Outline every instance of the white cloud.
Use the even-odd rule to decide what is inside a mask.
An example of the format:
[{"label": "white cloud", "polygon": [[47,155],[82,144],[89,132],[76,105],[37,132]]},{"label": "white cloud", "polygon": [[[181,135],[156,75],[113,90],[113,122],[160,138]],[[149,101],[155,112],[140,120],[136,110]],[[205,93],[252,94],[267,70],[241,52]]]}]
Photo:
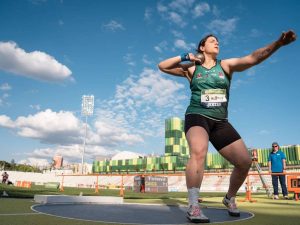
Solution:
[{"label": "white cloud", "polygon": [[110,30],[114,32],[118,30],[125,30],[124,26],[120,23],[114,20],[112,20],[107,23],[102,25],[103,28],[107,30]]},{"label": "white cloud", "polygon": [[136,64],[136,62],[132,59],[134,58],[132,54],[131,53],[127,53],[123,58],[124,61],[127,65],[131,66],[135,66]]},{"label": "white cloud", "polygon": [[56,61],[53,57],[50,56],[45,53],[39,51],[35,51],[30,53],[26,53],[23,49],[18,48],[16,44],[12,42],[0,42],[0,69],[16,74],[36,79],[48,81],[60,81],[67,78],[71,75],[71,71],[65,66]]},{"label": "white cloud", "polygon": [[[165,6],[161,4],[163,3],[158,3],[157,8],[158,11],[162,18],[166,20],[170,23],[174,23],[180,27],[184,27],[186,24],[182,18],[182,14],[181,16],[179,12],[176,12],[172,10],[174,9],[170,6]],[[172,5],[172,2],[171,3]]]},{"label": "white cloud", "polygon": [[234,89],[238,88],[242,85],[247,83],[247,81],[243,79],[237,78],[239,79],[233,80],[233,82],[231,84],[231,88]]},{"label": "white cloud", "polygon": [[9,96],[9,94],[5,93],[3,94],[3,98],[8,98]]},{"label": "white cloud", "polygon": [[14,128],[15,126],[14,122],[7,116],[5,115],[0,115],[0,126],[8,128]]},{"label": "white cloud", "polygon": [[[116,149],[115,150],[115,146],[112,148],[108,148],[104,146],[91,145],[87,145],[86,150],[85,152],[87,156],[89,156],[90,159],[94,159],[98,156],[110,156],[115,154],[120,151]],[[79,146],[80,149],[82,149],[82,146]]]},{"label": "white cloud", "polygon": [[223,35],[230,35],[235,31],[237,22],[239,20],[236,18],[232,18],[227,20],[222,20],[218,19],[214,20],[207,25],[208,29],[215,33],[217,33]]},{"label": "white cloud", "polygon": [[[126,130],[134,131],[142,137],[149,136],[156,136],[163,135],[164,123],[165,119],[179,112],[182,116],[183,110],[182,101],[187,100],[187,96],[184,93],[184,85],[172,80],[156,71],[147,68],[138,76],[132,76],[127,79],[121,84],[117,86],[115,95],[113,99],[101,103],[101,107],[97,112],[98,120],[105,123],[100,126],[106,133],[99,136],[103,137],[113,135],[108,132],[120,129],[120,134]],[[110,126],[105,129],[105,124],[110,124]],[[114,124],[118,124],[117,128],[113,127]],[[114,130],[110,130],[112,126]],[[122,137],[126,138],[126,134]]]},{"label": "white cloud", "polygon": [[[209,4],[205,2],[199,3],[198,3],[194,0],[175,0],[168,3],[164,4],[160,2],[157,5],[157,10],[160,15],[163,19],[168,21],[171,24],[175,24],[182,28],[186,26],[189,20],[185,18],[194,19],[195,19],[201,16],[206,15],[204,14],[210,12],[210,8]],[[188,16],[190,12],[192,16]]]},{"label": "white cloud", "polygon": [[193,16],[197,18],[198,17],[206,15],[204,14],[210,11],[210,8],[209,4],[204,2],[204,3],[197,4],[194,8],[193,12]]},{"label": "white cloud", "polygon": [[216,5],[213,5],[212,10],[212,12],[214,16],[219,17],[221,13],[220,12],[220,11]]},{"label": "white cloud", "polygon": [[168,16],[169,21],[171,21],[181,27],[187,26],[186,25],[187,23],[183,20],[182,16],[175,12],[170,12],[169,11]]},{"label": "white cloud", "polygon": [[162,52],[167,50],[168,45],[167,41],[163,41],[161,42],[156,46],[154,48],[157,52],[162,53]]},{"label": "white cloud", "polygon": [[184,34],[183,33],[176,30],[173,30],[171,31],[173,35],[177,38],[183,39],[184,38]]},{"label": "white cloud", "polygon": [[24,50],[18,47],[16,43],[12,42],[0,42],[0,69],[14,74],[45,81],[52,81],[54,82],[63,80],[70,77],[72,73],[67,66],[60,64],[56,59],[49,55],[43,52],[37,51],[30,52],[28,53]]},{"label": "white cloud", "polygon": [[9,106],[10,104],[5,100],[10,96],[6,93],[5,93],[1,96],[0,97],[0,106],[5,106],[3,105]]},{"label": "white cloud", "polygon": [[153,64],[154,63],[150,60],[149,59],[147,55],[143,55],[143,56],[142,60],[144,64],[149,65]]},{"label": "white cloud", "polygon": [[[28,117],[20,116],[14,121],[6,115],[0,115],[0,126],[7,128],[13,129],[19,136],[38,140],[43,143],[58,144],[63,146],[66,145],[74,145],[83,143],[85,124],[77,118],[72,112],[64,111],[54,112],[50,109],[47,110],[36,113],[37,114],[26,116]],[[117,121],[123,118],[116,117],[105,121],[101,120],[101,127],[97,120],[92,126],[88,125],[87,130],[87,137],[86,142],[90,145],[99,145],[103,147],[108,146],[117,146],[121,144],[125,145],[127,144],[131,145],[139,142],[143,142],[143,139],[138,135],[129,130],[122,128],[122,124]]]},{"label": "white cloud", "polygon": [[269,135],[270,133],[270,131],[266,130],[262,129],[264,130],[260,130],[259,133],[258,131],[259,135]]},{"label": "white cloud", "polygon": [[0,87],[1,92],[2,91],[6,91],[11,90],[11,86],[7,83],[3,83]]},{"label": "white cloud", "polygon": [[[0,106],[5,106],[5,105],[7,106],[11,105],[5,100],[9,97],[9,94],[5,93],[3,93],[1,97],[0,95]],[[7,83],[2,83],[4,84],[0,85],[0,91],[8,91],[12,89],[10,85]]]},{"label": "white cloud", "polygon": [[163,3],[159,3],[158,2],[157,7],[158,12],[163,13],[168,11],[168,8],[165,6],[161,4]]},{"label": "white cloud", "polygon": [[38,159],[45,158],[51,161],[53,157],[56,153],[56,149],[54,148],[44,148],[40,149],[34,149],[32,152],[28,153],[25,154],[32,158]]},{"label": "white cloud", "polygon": [[196,48],[195,46],[196,45],[192,43],[188,44],[183,40],[181,39],[177,39],[174,44],[176,48],[186,50],[184,51],[189,51]]},{"label": "white cloud", "polygon": [[144,19],[147,21],[151,21],[152,13],[152,9],[148,8],[146,8],[144,15]]},{"label": "white cloud", "polygon": [[158,46],[155,46],[154,48],[157,52],[162,53],[162,49]]},{"label": "white cloud", "polygon": [[176,0],[172,1],[169,5],[169,9],[171,9],[175,11],[177,11],[183,14],[187,14],[192,7],[193,7],[193,2],[194,4],[195,0]]},{"label": "white cloud", "polygon": [[64,143],[68,144],[81,142],[78,137],[83,136],[80,133],[82,125],[80,121],[74,116],[72,112],[62,111],[58,112],[54,112],[50,109],[39,112],[34,115],[30,115],[26,117],[22,116],[18,117],[15,121],[13,121],[5,115],[0,115],[0,126],[10,128],[14,128],[19,136],[30,138],[37,139],[45,143],[53,143],[55,144],[60,143]]},{"label": "white cloud", "polygon": [[[139,78],[136,82],[129,80],[127,82],[129,85],[129,89],[126,91],[130,93],[128,94],[133,97],[136,101],[143,100],[143,104],[147,104],[152,103],[157,106],[161,106],[163,107],[170,106],[172,103],[173,93],[183,88],[183,85],[173,81],[166,79],[162,76],[161,76],[159,72],[149,69],[144,69]],[[119,95],[122,99],[124,98]]]},{"label": "white cloud", "polygon": [[[83,148],[83,145],[78,145],[62,146],[58,146],[51,148],[45,148],[35,149],[31,152],[25,153],[21,155],[25,155],[26,159],[22,159],[17,163],[28,164],[35,166],[49,166],[52,162],[54,155],[60,155],[63,157],[64,165],[68,162],[71,163],[78,162],[81,160]],[[84,157],[86,161],[95,160],[96,157],[102,157],[108,158],[114,155],[120,151],[116,149],[110,149],[99,146],[86,145]]]},{"label": "white cloud", "polygon": [[[35,149],[35,150],[29,153],[26,153],[29,157],[34,158],[46,159],[50,161],[51,162],[53,157],[56,155],[60,155],[65,159],[69,161],[78,161],[80,160],[82,156],[83,146],[82,144],[77,144],[73,145],[65,146],[61,145],[56,147],[50,148]],[[83,156],[87,159],[95,159],[96,156],[109,156],[118,152],[117,150],[108,149],[101,146],[87,145],[86,144],[85,151],[85,156]]]},{"label": "white cloud", "polygon": [[37,104],[38,105],[30,105],[29,107],[38,111],[41,109],[41,106]]},{"label": "white cloud", "polygon": [[127,144],[128,145],[132,145],[141,142],[143,142],[143,138],[139,135],[132,133],[131,134],[131,130],[128,130],[122,126],[122,125],[126,123],[126,119],[125,118],[121,118],[122,115],[117,115],[120,117],[115,118],[115,120],[108,119],[102,117],[97,119],[95,123],[95,127],[97,135],[95,140],[101,140],[101,142],[106,143],[106,146],[116,146],[122,142]]},{"label": "white cloud", "polygon": [[38,167],[45,167],[50,166],[50,165],[52,161],[50,160],[37,158],[29,157],[28,158],[20,160],[19,162],[18,160],[18,164],[24,164],[33,166]]},{"label": "white cloud", "polygon": [[193,24],[192,29],[197,31],[198,30],[198,26],[196,25],[194,25]]},{"label": "white cloud", "polygon": [[[233,79],[232,83],[231,84],[231,88],[234,89],[238,88],[243,85],[247,85],[251,83],[255,78],[256,73],[257,75],[257,68],[253,67],[243,72],[243,73],[247,75],[248,76],[243,76],[239,77],[239,75],[237,79]],[[237,75],[236,73],[235,77]]]},{"label": "white cloud", "polygon": [[250,35],[248,36],[256,38],[262,36],[263,34],[264,33],[255,28],[253,28],[252,30],[251,28]]}]

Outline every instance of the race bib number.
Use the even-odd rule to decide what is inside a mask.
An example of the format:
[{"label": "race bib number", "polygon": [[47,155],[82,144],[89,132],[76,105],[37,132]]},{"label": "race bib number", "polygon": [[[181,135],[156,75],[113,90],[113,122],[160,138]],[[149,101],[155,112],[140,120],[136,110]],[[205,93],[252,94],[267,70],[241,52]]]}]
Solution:
[{"label": "race bib number", "polygon": [[219,107],[225,105],[227,102],[226,94],[226,90],[224,89],[207,89],[201,91],[201,103],[204,107],[208,108],[215,107]]}]

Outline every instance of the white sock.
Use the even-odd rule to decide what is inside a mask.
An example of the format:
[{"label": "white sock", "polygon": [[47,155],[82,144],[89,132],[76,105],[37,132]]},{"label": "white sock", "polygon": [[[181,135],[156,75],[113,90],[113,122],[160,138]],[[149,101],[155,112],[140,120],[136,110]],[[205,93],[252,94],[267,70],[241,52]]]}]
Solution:
[{"label": "white sock", "polygon": [[191,188],[189,188],[188,191],[189,207],[191,205],[198,205],[199,192],[199,188],[193,187]]}]

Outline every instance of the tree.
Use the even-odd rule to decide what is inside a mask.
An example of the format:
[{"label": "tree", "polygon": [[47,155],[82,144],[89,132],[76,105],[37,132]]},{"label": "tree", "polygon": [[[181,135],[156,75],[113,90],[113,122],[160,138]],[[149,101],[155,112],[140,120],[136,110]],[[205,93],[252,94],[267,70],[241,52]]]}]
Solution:
[{"label": "tree", "polygon": [[16,164],[14,159],[12,159],[10,165],[11,163],[11,170],[15,170],[15,168]]},{"label": "tree", "polygon": [[13,158],[11,161],[12,166],[13,165],[15,165],[15,160]]}]

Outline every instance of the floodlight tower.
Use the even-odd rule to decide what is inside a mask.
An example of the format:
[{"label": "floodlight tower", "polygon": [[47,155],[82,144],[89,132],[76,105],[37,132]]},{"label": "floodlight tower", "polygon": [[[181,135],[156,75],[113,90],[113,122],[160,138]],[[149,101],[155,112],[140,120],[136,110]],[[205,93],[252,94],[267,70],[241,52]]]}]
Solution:
[{"label": "floodlight tower", "polygon": [[88,116],[92,116],[93,115],[94,105],[94,97],[93,95],[87,96],[89,95],[83,95],[82,98],[82,110],[81,112],[82,116],[85,116],[85,133],[83,147],[82,156],[81,167],[81,171],[82,175],[84,172],[84,168],[83,170],[84,164],[84,157],[86,141],[87,131],[87,120]]}]

